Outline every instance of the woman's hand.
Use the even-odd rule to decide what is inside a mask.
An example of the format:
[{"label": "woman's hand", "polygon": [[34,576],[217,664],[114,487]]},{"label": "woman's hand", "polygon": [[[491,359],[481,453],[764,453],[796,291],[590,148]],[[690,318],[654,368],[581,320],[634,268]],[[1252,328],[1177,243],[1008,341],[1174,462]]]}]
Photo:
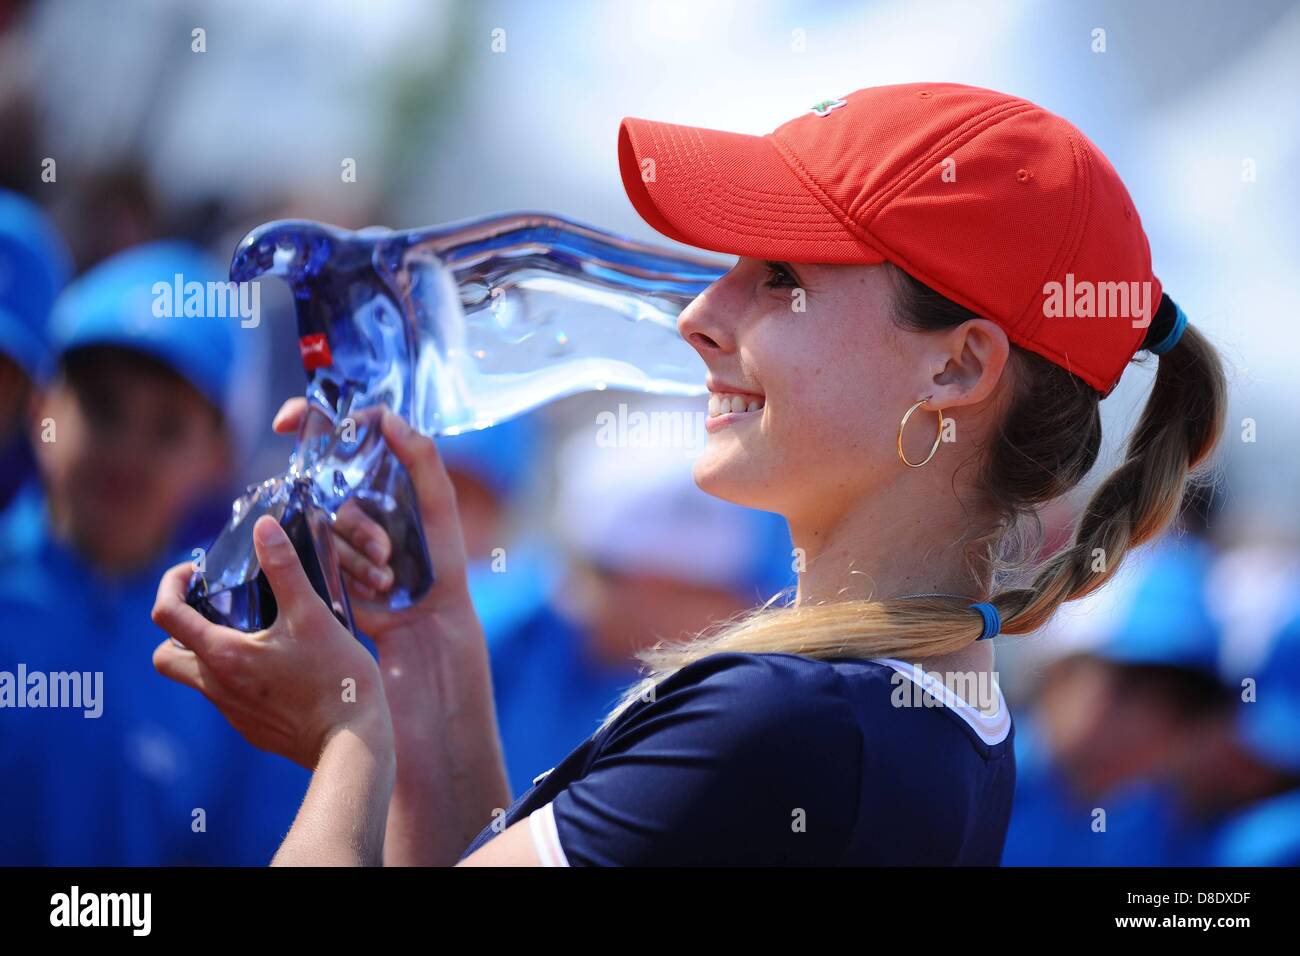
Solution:
[{"label": "woman's hand", "polygon": [[[453,487],[433,441],[410,427],[400,416],[385,411],[381,424],[382,436],[411,479],[435,580],[429,591],[413,607],[391,612],[386,595],[393,582],[390,561],[393,546],[382,528],[351,502],[342,507],[334,522],[335,542],[357,626],[377,645],[397,757],[396,779],[387,815],[383,855],[387,864],[442,865],[452,863],[485,824],[510,801],[496,722],[489,662],[484,634],[468,593],[466,551]],[[296,432],[306,410],[305,399],[294,399],[283,405],[272,426],[279,433]]]},{"label": "woman's hand", "polygon": [[[454,489],[433,441],[411,428],[401,416],[385,410],[380,430],[391,452],[405,468],[412,481],[434,576],[432,588],[413,606],[392,612],[388,605],[388,593],[395,582],[391,566],[392,543],[384,530],[352,498],[340,508],[333,525],[335,546],[357,626],[382,649],[390,636],[399,633],[427,632],[429,618],[441,618],[446,625],[438,630],[464,630],[468,621],[476,621],[468,593],[466,552]],[[273,419],[273,431],[283,434],[297,432],[307,407],[305,398],[288,399]]]},{"label": "woman's hand", "polygon": [[275,596],[279,612],[273,627],[251,634],[213,624],[186,603],[186,590],[193,570],[189,562],[172,568],[162,579],[151,618],[183,647],[166,640],[154,650],[154,665],[161,674],[203,692],[250,743],[314,770],[327,742],[340,731],[351,730],[381,751],[392,751],[392,727],[377,663],[337,619],[313,589],[287,536],[274,519],[264,515],[253,528],[256,553]]}]

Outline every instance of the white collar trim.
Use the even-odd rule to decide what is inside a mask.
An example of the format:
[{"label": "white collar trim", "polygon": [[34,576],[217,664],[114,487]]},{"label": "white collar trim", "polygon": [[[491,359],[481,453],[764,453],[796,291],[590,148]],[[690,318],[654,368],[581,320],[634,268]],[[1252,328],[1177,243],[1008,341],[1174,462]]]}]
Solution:
[{"label": "white collar trim", "polygon": [[986,714],[966,701],[931,673],[925,671],[916,664],[889,658],[875,658],[876,662],[884,664],[910,679],[955,713],[972,728],[984,743],[991,745],[1000,743],[1008,737],[1011,725],[1010,712],[1000,687],[995,683],[997,710],[992,714]]}]

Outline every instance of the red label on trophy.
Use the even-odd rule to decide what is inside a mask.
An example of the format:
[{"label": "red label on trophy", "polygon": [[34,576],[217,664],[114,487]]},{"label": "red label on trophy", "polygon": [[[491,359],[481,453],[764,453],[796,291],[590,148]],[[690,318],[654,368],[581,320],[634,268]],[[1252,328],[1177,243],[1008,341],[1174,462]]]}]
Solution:
[{"label": "red label on trophy", "polygon": [[299,341],[301,358],[305,370],[309,371],[328,366],[332,364],[332,357],[327,336],[322,333],[303,335]]}]

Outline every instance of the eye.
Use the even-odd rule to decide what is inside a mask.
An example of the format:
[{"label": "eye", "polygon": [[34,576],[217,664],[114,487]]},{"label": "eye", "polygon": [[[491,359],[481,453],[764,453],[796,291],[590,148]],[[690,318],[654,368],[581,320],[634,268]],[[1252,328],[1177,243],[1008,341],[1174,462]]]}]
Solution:
[{"label": "eye", "polygon": [[170,450],[181,445],[186,436],[187,431],[185,419],[177,416],[165,416],[154,423],[154,437],[159,448]]},{"label": "eye", "polygon": [[765,284],[768,288],[800,288],[800,282],[789,266],[784,263],[766,260],[765,264],[768,274]]},{"label": "eye", "polygon": [[117,394],[111,389],[85,386],[79,392],[80,406],[87,421],[92,427],[100,431],[110,431],[118,428],[124,413]]}]

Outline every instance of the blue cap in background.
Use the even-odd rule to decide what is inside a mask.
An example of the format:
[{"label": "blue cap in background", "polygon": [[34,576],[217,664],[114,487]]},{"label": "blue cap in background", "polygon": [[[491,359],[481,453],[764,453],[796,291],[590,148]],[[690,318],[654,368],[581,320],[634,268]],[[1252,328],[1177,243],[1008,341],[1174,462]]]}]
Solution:
[{"label": "blue cap in background", "polygon": [[508,499],[524,484],[536,478],[533,471],[544,426],[535,414],[526,414],[485,429],[437,438],[437,443],[440,455],[448,470],[466,473],[478,479],[501,499]]},{"label": "blue cap in background", "polygon": [[[179,275],[181,283],[227,283],[228,278],[200,248],[183,242],[167,240],[137,246],[107,259],[76,280],[57,298],[51,318],[51,343],[56,359],[72,350],[89,346],[117,346],[152,356],[176,371],[224,414],[227,410],[235,374],[236,354],[235,330],[240,329],[240,315],[175,315],[173,292]],[[172,296],[171,314],[155,315],[155,301],[161,296]]]},{"label": "blue cap in background", "polygon": [[1300,615],[1296,615],[1279,632],[1273,641],[1256,678],[1256,700],[1239,704],[1238,733],[1242,742],[1264,762],[1291,773],[1300,773]]},{"label": "blue cap in background", "polygon": [[1094,653],[1116,663],[1181,667],[1218,676],[1222,635],[1208,605],[1207,579],[1213,564],[1214,552],[1209,544],[1191,536],[1165,538],[1144,555],[1139,574],[1126,603],[1126,611],[1114,626],[1110,636]]},{"label": "blue cap in background", "polygon": [[52,305],[71,275],[71,260],[62,238],[36,205],[16,193],[0,190],[0,353],[10,357],[34,382],[42,383],[52,370],[46,326]]}]

